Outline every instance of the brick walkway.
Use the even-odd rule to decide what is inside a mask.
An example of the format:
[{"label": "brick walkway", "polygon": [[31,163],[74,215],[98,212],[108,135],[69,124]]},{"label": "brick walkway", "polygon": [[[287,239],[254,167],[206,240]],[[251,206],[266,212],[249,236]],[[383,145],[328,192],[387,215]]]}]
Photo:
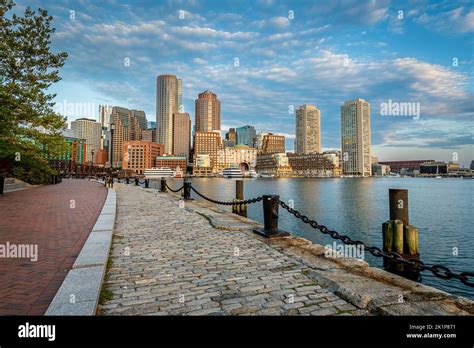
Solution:
[{"label": "brick walkway", "polygon": [[258,239],[252,232],[217,229],[211,226],[208,220],[196,212],[183,209],[176,197],[117,183],[117,217],[110,259],[111,265],[107,273],[103,289],[104,298],[108,298],[100,308],[101,315],[252,315],[310,315],[359,314],[355,307],[322,287],[306,275],[306,267],[294,259]]},{"label": "brick walkway", "polygon": [[0,315],[43,315],[76,258],[95,223],[99,215],[107,194],[107,189],[98,183],[81,180],[64,180],[60,184],[7,193],[0,200],[0,244],[38,244],[38,260],[33,263],[30,259],[6,258],[0,258]]}]

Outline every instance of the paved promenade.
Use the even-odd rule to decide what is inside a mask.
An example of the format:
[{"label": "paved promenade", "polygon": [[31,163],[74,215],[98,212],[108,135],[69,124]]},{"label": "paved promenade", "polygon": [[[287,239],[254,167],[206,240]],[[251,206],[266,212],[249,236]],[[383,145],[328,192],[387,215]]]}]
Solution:
[{"label": "paved promenade", "polygon": [[30,244],[38,246],[38,260],[34,262],[25,258],[0,258],[0,315],[42,315],[57,292],[68,271],[72,266],[99,215],[107,194],[106,188],[95,182],[84,180],[64,180],[60,184],[7,193],[0,200],[0,244]]},{"label": "paved promenade", "polygon": [[[104,298],[109,298],[99,309],[101,315],[326,315],[351,315],[366,314],[367,311],[358,309],[330,291],[321,288],[319,284],[307,275],[308,269],[301,263],[262,241],[249,231],[233,231],[213,227],[208,219],[197,212],[188,210],[189,204],[182,205],[177,197],[122,184],[116,184],[117,198],[117,216],[109,266],[103,290]],[[235,219],[234,228],[242,224]],[[221,221],[228,226],[232,221]]]}]

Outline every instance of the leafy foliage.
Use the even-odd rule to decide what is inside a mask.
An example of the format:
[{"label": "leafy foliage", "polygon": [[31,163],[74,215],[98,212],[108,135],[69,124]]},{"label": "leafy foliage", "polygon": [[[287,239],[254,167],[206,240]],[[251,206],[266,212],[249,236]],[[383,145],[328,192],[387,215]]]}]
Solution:
[{"label": "leafy foliage", "polygon": [[44,182],[53,171],[49,168],[46,158],[46,153],[51,157],[58,157],[67,150],[67,145],[60,132],[65,126],[66,119],[53,111],[55,94],[47,94],[48,88],[54,83],[60,80],[59,68],[63,66],[67,56],[66,52],[51,53],[51,36],[55,30],[52,26],[52,18],[45,9],[40,9],[36,12],[28,7],[22,17],[16,14],[8,15],[15,5],[12,0],[0,0],[0,160],[0,169],[5,174],[14,176],[32,183]]}]

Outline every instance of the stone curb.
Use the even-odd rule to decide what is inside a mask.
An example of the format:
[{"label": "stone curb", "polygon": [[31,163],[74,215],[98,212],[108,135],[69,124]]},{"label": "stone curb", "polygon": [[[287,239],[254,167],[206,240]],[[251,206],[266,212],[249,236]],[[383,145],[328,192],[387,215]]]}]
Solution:
[{"label": "stone curb", "polygon": [[116,214],[116,192],[109,187],[107,197],[100,214],[91,232],[75,262],[72,268],[68,273],[62,284],[48,308],[45,315],[54,315],[58,316],[65,315],[83,315],[90,316],[95,315],[104,278],[111,246]]}]

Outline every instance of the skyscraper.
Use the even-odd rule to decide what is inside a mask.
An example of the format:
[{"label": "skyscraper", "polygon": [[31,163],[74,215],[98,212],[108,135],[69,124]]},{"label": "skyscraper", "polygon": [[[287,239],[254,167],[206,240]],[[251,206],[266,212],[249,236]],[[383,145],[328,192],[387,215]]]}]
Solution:
[{"label": "skyscraper", "polygon": [[173,113],[173,154],[179,156],[185,156],[189,162],[190,144],[191,120],[188,113]]},{"label": "skyscraper", "polygon": [[71,122],[71,128],[74,134],[74,138],[85,139],[86,147],[86,157],[85,159],[86,163],[95,162],[95,158],[92,157],[92,151],[94,151],[94,157],[99,152],[101,139],[101,133],[102,127],[100,123],[92,119],[83,118],[79,118]]},{"label": "skyscraper", "polygon": [[371,159],[370,104],[363,99],[358,98],[354,100],[345,102],[341,107],[341,141],[343,170],[344,174],[354,175],[371,176]]},{"label": "skyscraper", "polygon": [[295,150],[296,154],[300,154],[321,153],[321,142],[320,111],[316,106],[305,104],[296,109],[296,127]]},{"label": "skyscraper", "polygon": [[111,119],[115,125],[115,129],[113,135],[113,158],[113,166],[118,167],[122,166],[123,151],[123,143],[129,141],[140,141],[142,136],[142,131],[146,129],[147,121],[144,111],[131,110],[121,107],[113,107],[111,117]]},{"label": "skyscraper", "polygon": [[236,128],[237,138],[237,144],[240,145],[246,145],[252,147],[256,147],[256,132],[254,127],[249,125],[248,125]]},{"label": "skyscraper", "polygon": [[220,130],[221,126],[220,103],[221,102],[217,99],[217,95],[208,90],[206,90],[198,95],[198,99],[195,100],[195,123],[196,127],[195,130],[196,132],[200,131],[204,132],[209,131]]},{"label": "skyscraper", "polygon": [[182,102],[181,81],[177,79],[175,75],[168,75],[161,75],[157,77],[156,113],[157,135],[157,142],[164,145],[164,153],[171,154],[173,150],[173,113],[179,112],[180,108],[180,103]]},{"label": "skyscraper", "polygon": [[101,124],[101,126],[107,130],[108,130],[110,126],[110,122],[112,110],[113,107],[108,105],[99,105],[99,120]]}]

